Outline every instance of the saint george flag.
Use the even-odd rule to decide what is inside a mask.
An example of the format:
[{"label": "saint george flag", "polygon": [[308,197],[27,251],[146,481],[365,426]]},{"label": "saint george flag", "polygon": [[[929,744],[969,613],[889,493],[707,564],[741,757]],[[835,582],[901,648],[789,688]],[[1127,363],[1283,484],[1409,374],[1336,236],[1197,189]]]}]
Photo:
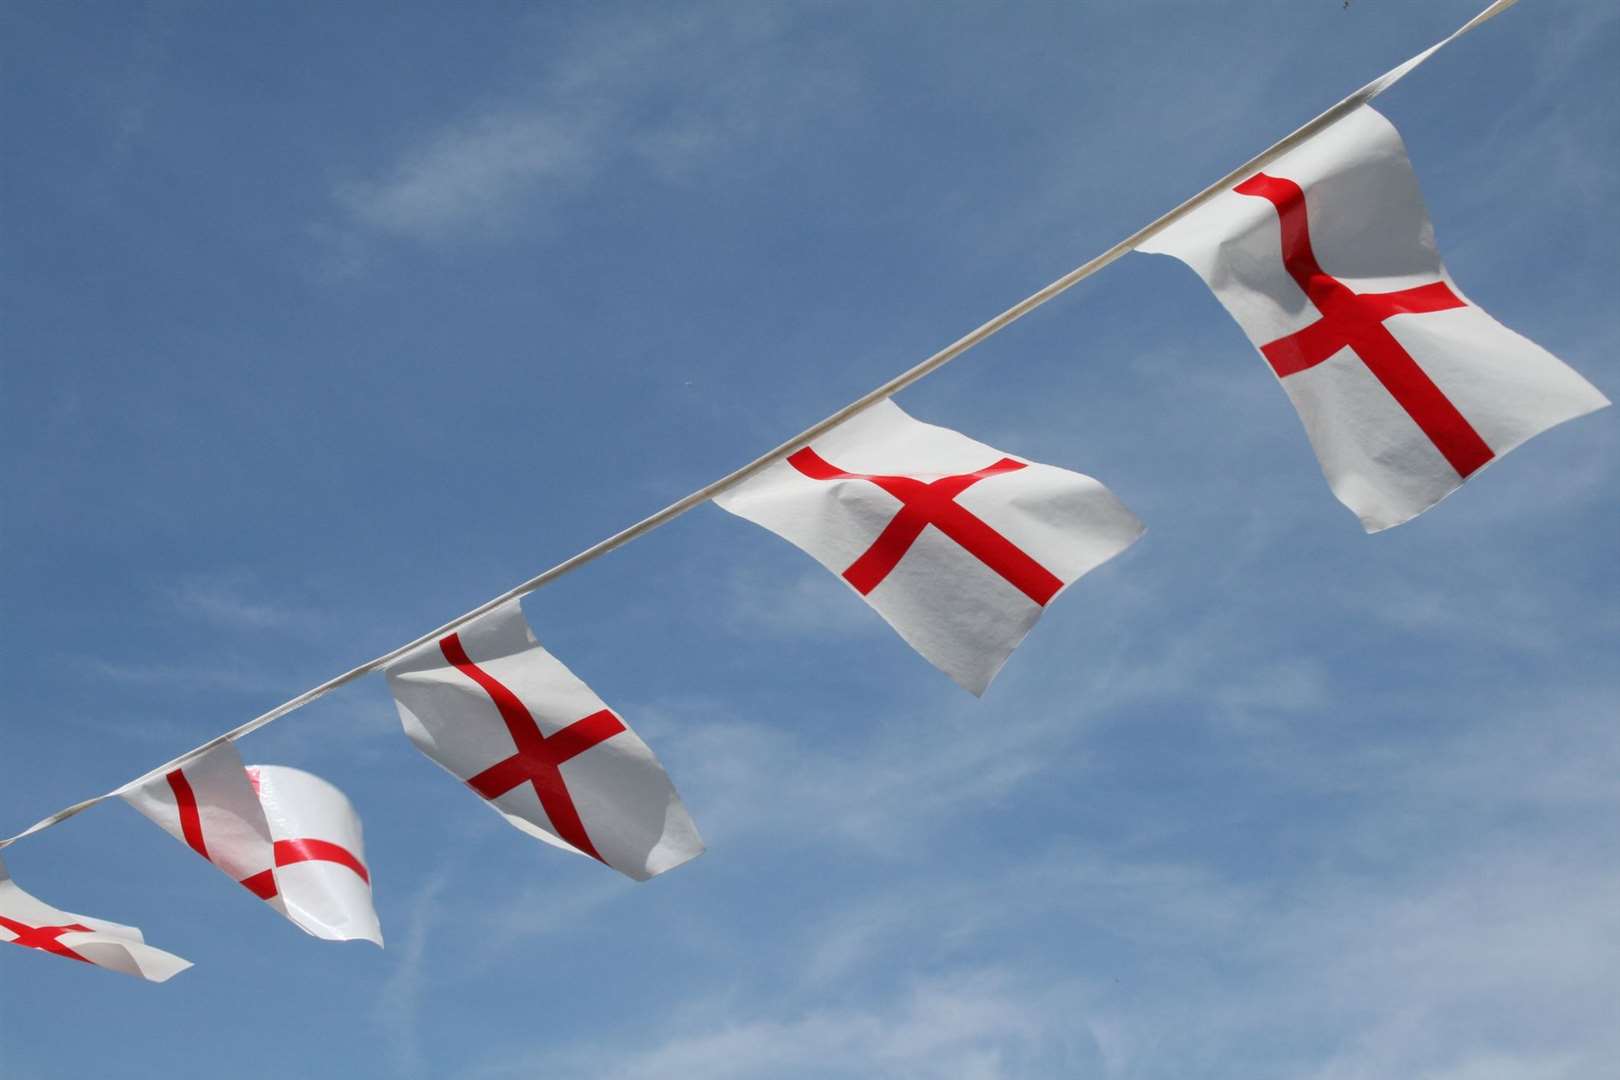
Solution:
[{"label": "saint george flag", "polygon": [[464,782],[516,827],[548,843],[587,855],[639,881],[688,862],[705,849],[694,825],[666,773],[648,746],[587,686],[537,643],[515,599],[407,654],[385,670],[405,731],[419,750]]},{"label": "saint george flag", "polygon": [[1556,357],[1500,324],[1462,295],[1439,258],[1425,205],[1399,133],[1381,114],[1364,105],[1137,247],[1140,251],[1173,255],[1195,270],[1252,340],[1296,406],[1333,493],[1373,532],[1405,522],[1440,501],[1485,465],[1552,426],[1609,404],[1602,394]]},{"label": "saint george flag", "polygon": [[311,935],[326,940],[364,939],[382,945],[381,931],[372,904],[369,868],[365,861],[360,820],[344,794],[326,781],[300,770],[276,766],[244,766],[232,742],[220,742],[188,760],[182,765],[120,792],[125,801]]},{"label": "saint george flag", "polygon": [[981,694],[1051,601],[1068,585],[1130,546],[1143,533],[1143,525],[1106,487],[1088,476],[1010,456],[953,431],[917,421],[885,399],[714,499],[718,506],[785,538],[842,578],[916,650],[970,692]]},{"label": "saint george flag", "polygon": [[135,928],[58,910],[24,891],[11,880],[4,862],[0,859],[0,940],[161,983],[191,966],[190,962],[145,944],[141,932]]},{"label": "saint george flag", "polygon": [[371,874],[365,859],[362,825],[359,816],[343,792],[319,776],[286,766],[248,765],[245,770],[268,822],[275,860],[274,883],[292,921],[315,937],[327,940],[368,940],[382,947],[383,941],[379,921],[373,906]]}]

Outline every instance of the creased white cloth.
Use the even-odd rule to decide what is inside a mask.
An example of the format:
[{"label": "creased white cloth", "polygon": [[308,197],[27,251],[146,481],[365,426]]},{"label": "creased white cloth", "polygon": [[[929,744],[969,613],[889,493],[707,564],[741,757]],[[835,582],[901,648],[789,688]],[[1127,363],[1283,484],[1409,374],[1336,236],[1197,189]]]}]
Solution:
[{"label": "creased white cloth", "polygon": [[189,961],[146,944],[137,928],[56,909],[21,889],[10,877],[4,861],[0,859],[0,939],[73,960],[80,961],[154,982],[163,982],[192,965]]},{"label": "creased white cloth", "polygon": [[186,760],[178,767],[119,792],[128,804],[313,936],[327,940],[364,939],[383,944],[372,900],[369,869],[366,865],[360,819],[343,793],[322,779],[300,770],[277,766],[244,766],[233,743],[221,742]]},{"label": "creased white cloth", "polygon": [[1383,116],[1365,105],[1141,244],[1137,250],[1175,256],[1196,271],[1256,345],[1293,401],[1333,492],[1371,532],[1402,523],[1436,504],[1476,471],[1541,431],[1609,404],[1591,384],[1544,349],[1503,326],[1462,294],[1440,260],[1426,208],[1398,131]]},{"label": "creased white cloth", "polygon": [[515,599],[406,655],[385,669],[404,729],[418,749],[481,795],[515,827],[548,843],[592,857],[639,881],[688,862],[704,851],[701,838],[669,778],[649,747],[587,686],[536,641]]},{"label": "creased white cloth", "polygon": [[954,431],[914,420],[891,401],[883,400],[713,500],[718,506],[783,537],[841,577],[915,649],[967,690],[981,695],[1059,591],[1131,545],[1144,532],[1141,522],[1102,484],[1086,475],[1014,457]]},{"label": "creased white cloth", "polygon": [[373,902],[373,879],[365,851],[361,818],[342,791],[319,776],[287,766],[250,765],[246,768],[268,822],[276,853],[275,879],[289,919],[313,936],[327,940],[367,940],[382,947],[382,933]]}]

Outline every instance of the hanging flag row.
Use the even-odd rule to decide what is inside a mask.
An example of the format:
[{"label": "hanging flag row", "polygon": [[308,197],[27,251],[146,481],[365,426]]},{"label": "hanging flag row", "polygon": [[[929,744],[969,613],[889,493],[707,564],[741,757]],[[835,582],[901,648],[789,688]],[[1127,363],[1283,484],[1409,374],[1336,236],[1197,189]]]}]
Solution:
[{"label": "hanging flag row", "polygon": [[[1534,434],[1608,404],[1603,395],[1559,359],[1498,323],[1464,296],[1440,260],[1424,203],[1398,131],[1364,102],[1428,53],[1372,84],[1317,132],[1147,232],[1134,250],[1175,256],[1197,272],[1251,340],[1297,409],[1332,492],[1372,532],[1409,521]],[[840,578],[926,659],[973,694],[982,694],[1044,611],[1069,586],[1134,543],[1144,526],[1103,484],[1081,473],[1033,461],[915,419],[883,397],[712,495],[717,506],[783,537]],[[683,864],[705,850],[697,829],[656,755],[619,714],[540,645],[513,597],[362,670],[384,670],[405,732],[415,746],[523,833],[643,881]],[[298,927],[321,939],[382,941],[358,814],[338,788],[299,769],[242,763],[231,734],[116,794]],[[161,982],[189,965],[144,943],[138,930],[53,909],[14,886],[0,863],[0,932],[14,943]]]},{"label": "hanging flag row", "polygon": [[[515,600],[476,621],[406,654],[386,671],[404,729],[414,744],[520,830],[549,844],[596,860],[636,880],[648,879],[701,855],[703,841],[663,768],[647,745],[594,692],[538,644]],[[383,945],[359,816],[341,790],[309,772],[280,766],[244,765],[233,743],[222,740],[118,792],[124,801],[308,934],[327,940],[367,940]],[[0,928],[13,943],[161,982],[190,964],[145,944],[138,930],[51,909],[5,879],[0,881]]]}]

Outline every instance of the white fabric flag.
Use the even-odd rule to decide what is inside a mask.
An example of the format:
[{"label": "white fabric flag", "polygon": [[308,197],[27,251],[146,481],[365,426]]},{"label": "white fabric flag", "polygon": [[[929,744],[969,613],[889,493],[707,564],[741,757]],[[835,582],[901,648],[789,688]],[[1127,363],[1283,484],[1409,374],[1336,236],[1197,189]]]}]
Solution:
[{"label": "white fabric flag", "polygon": [[383,944],[372,904],[369,871],[365,863],[360,820],[342,793],[325,781],[298,770],[272,766],[245,767],[233,743],[223,742],[186,761],[182,766],[119,793],[125,801],[311,935],[328,940],[364,939]]},{"label": "white fabric flag", "polygon": [[0,940],[161,983],[191,966],[190,962],[144,943],[142,933],[136,928],[56,909],[21,889],[11,880],[4,861],[0,859]]},{"label": "white fabric flag", "polygon": [[1137,250],[1175,256],[1197,272],[1258,348],[1298,410],[1331,489],[1371,533],[1404,522],[1434,505],[1490,461],[1554,425],[1609,404],[1604,396],[1556,357],[1500,324],[1464,297],[1440,261],[1427,211],[1399,133],[1379,112],[1363,106],[1142,244]]},{"label": "white fabric flag", "polygon": [[266,818],[233,743],[222,742],[185,761],[183,765],[118,793],[131,806],[282,913],[286,913],[273,885],[273,843]]},{"label": "white fabric flag", "polygon": [[713,500],[716,504],[787,539],[851,585],[916,650],[969,691],[981,695],[1050,602],[1068,585],[1130,546],[1144,532],[1142,524],[1105,486],[1085,475],[1012,457],[956,432],[914,420],[891,401],[881,401]]},{"label": "white fabric flag", "polygon": [[386,669],[404,729],[418,749],[468,785],[517,828],[548,843],[590,856],[639,881],[690,861],[705,849],[697,831],[669,778],[648,746],[588,687],[538,644],[514,599],[452,633],[417,648]]},{"label": "white fabric flag", "polygon": [[285,766],[249,765],[245,770],[263,809],[274,845],[275,864],[274,879],[289,919],[315,937],[330,940],[367,940],[383,946],[380,924],[373,905],[371,875],[365,857],[361,819],[343,792],[319,776]]}]

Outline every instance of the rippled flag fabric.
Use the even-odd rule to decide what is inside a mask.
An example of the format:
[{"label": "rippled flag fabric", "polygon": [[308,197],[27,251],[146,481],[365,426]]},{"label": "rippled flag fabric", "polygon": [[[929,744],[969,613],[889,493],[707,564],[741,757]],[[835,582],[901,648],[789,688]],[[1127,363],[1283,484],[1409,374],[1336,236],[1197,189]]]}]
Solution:
[{"label": "rippled flag fabric", "polygon": [[366,865],[360,820],[346,797],[326,781],[300,770],[276,766],[244,766],[233,743],[219,742],[181,765],[120,793],[126,802],[311,935],[328,940],[364,939],[383,944],[371,897],[370,870]]},{"label": "rippled flag fabric", "polygon": [[146,944],[140,929],[57,909],[21,889],[11,878],[4,861],[0,859],[0,940],[74,961],[82,962],[160,983],[191,966],[189,961]]},{"label": "rippled flag fabric", "polygon": [[1123,551],[1143,533],[1142,523],[1103,485],[1089,476],[1012,456],[953,431],[915,420],[891,401],[883,400],[713,500],[720,507],[778,534],[838,575],[920,653],[970,692],[981,695],[1050,603],[1075,580]]},{"label": "rippled flag fabric", "polygon": [[1365,105],[1139,246],[1137,250],[1174,256],[1196,271],[1250,338],[1293,401],[1333,492],[1371,532],[1402,523],[1434,505],[1485,466],[1534,435],[1609,403],[1586,380],[1550,353],[1499,323],[1462,294],[1439,257],[1427,211],[1399,133],[1383,116]]},{"label": "rippled flag fabric", "polygon": [[388,667],[387,676],[406,733],[419,750],[461,780],[517,828],[547,843],[590,857],[641,881],[687,862],[705,850],[699,834],[666,773],[646,743],[582,681],[537,642],[515,600],[411,652]]},{"label": "rippled flag fabric", "polygon": [[330,940],[367,940],[381,946],[383,939],[373,900],[371,870],[366,857],[361,819],[343,792],[319,776],[287,766],[247,765],[246,773],[268,821],[275,859],[275,882],[290,920],[315,937]]}]

